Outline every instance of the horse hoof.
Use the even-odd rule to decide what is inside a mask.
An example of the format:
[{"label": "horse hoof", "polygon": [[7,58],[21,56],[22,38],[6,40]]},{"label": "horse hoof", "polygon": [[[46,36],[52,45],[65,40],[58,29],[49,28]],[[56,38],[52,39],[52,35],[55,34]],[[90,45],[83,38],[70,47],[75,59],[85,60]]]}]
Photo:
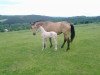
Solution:
[{"label": "horse hoof", "polygon": [[67,48],[66,51],[70,50],[70,48]]}]

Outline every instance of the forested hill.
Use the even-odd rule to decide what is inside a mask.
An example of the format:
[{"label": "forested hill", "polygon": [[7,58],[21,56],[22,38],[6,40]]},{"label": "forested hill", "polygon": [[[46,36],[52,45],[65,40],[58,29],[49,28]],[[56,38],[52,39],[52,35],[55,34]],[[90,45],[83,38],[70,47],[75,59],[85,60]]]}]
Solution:
[{"label": "forested hill", "polygon": [[8,29],[10,31],[14,30],[18,30],[29,29],[30,27],[30,22],[39,21],[37,20],[48,21],[55,21],[53,22],[62,21],[67,21],[73,23],[74,25],[81,24],[93,23],[96,22],[96,23],[100,22],[100,16],[89,17],[83,16],[68,17],[52,17],[48,16],[34,15],[0,15],[0,30],[1,32],[5,30],[3,29]]},{"label": "forested hill", "polygon": [[0,20],[6,20],[2,23],[6,24],[10,24],[21,23],[28,23],[40,20],[47,21],[57,21],[66,20],[66,18],[64,17],[51,17],[47,16],[35,15],[14,15],[16,16],[12,15],[14,16],[9,16],[1,15],[0,18]]},{"label": "forested hill", "polygon": [[35,15],[14,15],[16,16],[12,15],[14,16],[6,15],[0,15],[0,22],[4,21],[2,22],[5,24],[10,24],[23,23],[28,23],[40,20],[47,21],[67,21],[71,22],[75,24],[77,24],[82,23],[80,24],[89,23],[100,22],[100,16],[90,17],[82,16],[68,17],[51,17],[47,16]]}]

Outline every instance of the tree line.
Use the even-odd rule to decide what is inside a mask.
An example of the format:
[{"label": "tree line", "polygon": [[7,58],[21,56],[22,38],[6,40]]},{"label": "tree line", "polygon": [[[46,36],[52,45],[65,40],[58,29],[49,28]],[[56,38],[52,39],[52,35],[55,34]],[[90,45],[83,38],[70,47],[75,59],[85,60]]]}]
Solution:
[{"label": "tree line", "polygon": [[3,32],[5,30],[3,29],[8,29],[10,31],[18,31],[19,30],[30,29],[31,26],[30,23],[33,22],[40,20],[47,21],[52,21],[56,22],[61,21],[67,21],[73,23],[74,25],[81,24],[93,23],[97,23],[100,22],[100,16],[89,17],[83,16],[68,17],[52,17],[48,16],[34,15],[12,15],[14,16],[8,15],[0,15],[0,32]]}]

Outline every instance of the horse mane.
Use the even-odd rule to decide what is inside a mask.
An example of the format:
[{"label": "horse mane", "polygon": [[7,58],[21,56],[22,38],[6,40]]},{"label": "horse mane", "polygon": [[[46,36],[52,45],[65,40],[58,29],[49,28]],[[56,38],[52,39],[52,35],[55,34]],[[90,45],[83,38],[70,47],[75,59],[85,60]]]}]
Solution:
[{"label": "horse mane", "polygon": [[36,24],[34,23],[41,22],[45,22],[45,20],[38,20],[36,21],[35,21],[31,24],[34,25]]}]

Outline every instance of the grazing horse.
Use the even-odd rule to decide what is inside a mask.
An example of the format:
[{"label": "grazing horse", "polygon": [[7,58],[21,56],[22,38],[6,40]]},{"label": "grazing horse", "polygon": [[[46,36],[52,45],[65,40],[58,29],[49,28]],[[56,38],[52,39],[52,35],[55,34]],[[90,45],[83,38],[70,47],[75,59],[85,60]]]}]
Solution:
[{"label": "grazing horse", "polygon": [[[65,21],[60,22],[56,22],[44,21],[35,21],[37,22],[33,22],[31,25],[33,26],[31,26],[33,31],[33,35],[37,34],[36,33],[36,31],[39,27],[41,25],[47,32],[52,31],[56,32],[57,34],[58,35],[62,33],[64,34],[64,41],[61,47],[62,48],[63,48],[67,40],[67,47],[66,51],[70,49],[70,42],[72,42],[75,36],[75,32],[73,24],[69,23]],[[51,41],[52,41],[50,37],[50,40],[51,46],[52,48],[52,42]]]},{"label": "grazing horse", "polygon": [[53,39],[55,44],[55,50],[57,50],[57,33],[53,31],[48,32],[44,30],[45,29],[41,26],[38,28],[40,29],[43,42],[42,41],[43,46],[42,51],[46,46],[46,40],[49,38]]}]

